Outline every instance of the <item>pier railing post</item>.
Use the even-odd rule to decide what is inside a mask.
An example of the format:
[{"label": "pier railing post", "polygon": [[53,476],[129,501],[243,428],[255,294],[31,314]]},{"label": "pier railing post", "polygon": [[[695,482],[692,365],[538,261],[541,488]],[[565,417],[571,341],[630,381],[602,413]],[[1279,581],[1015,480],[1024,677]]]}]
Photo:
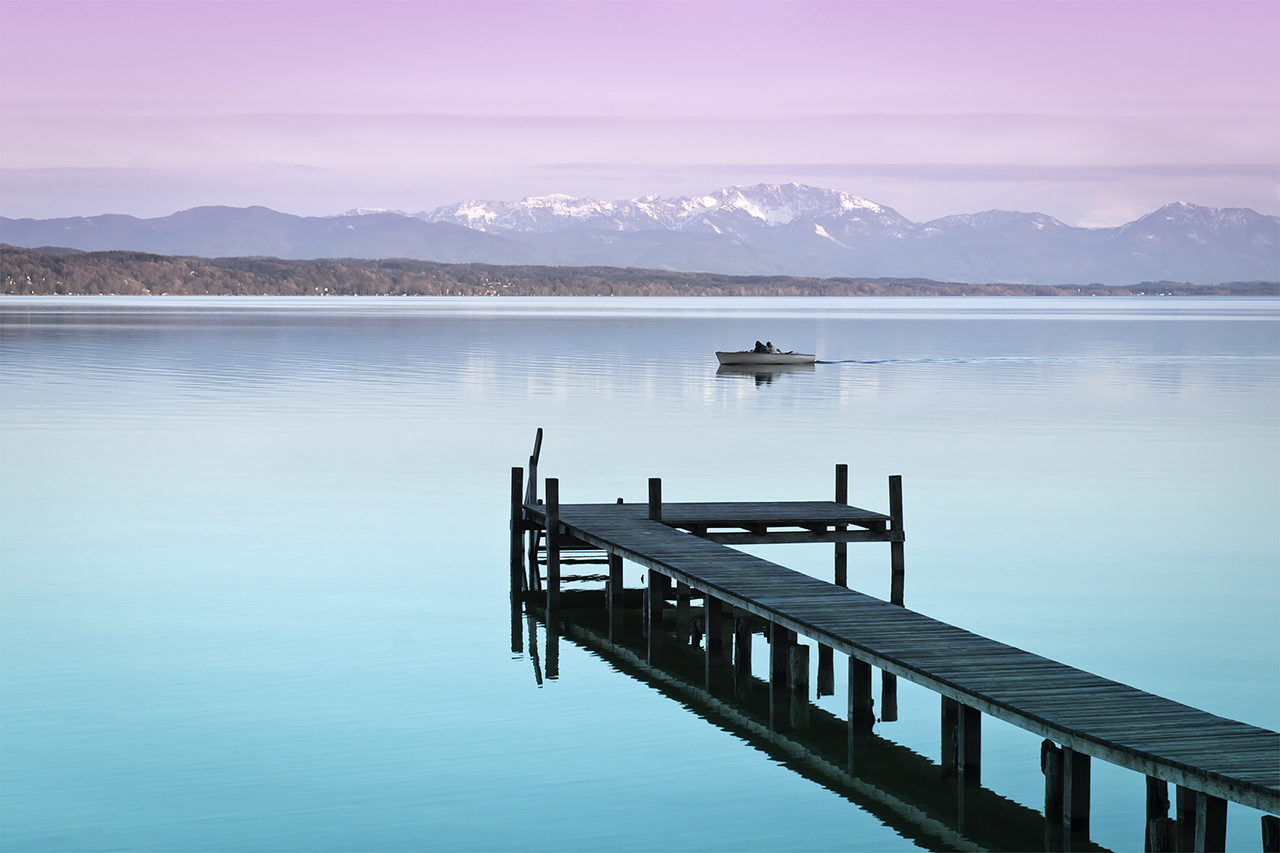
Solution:
[{"label": "pier railing post", "polygon": [[650,478],[648,482],[648,494],[649,520],[662,522],[662,487],[660,478]]},{"label": "pier railing post", "polygon": [[551,619],[550,611],[559,605],[560,593],[559,537],[559,499],[557,478],[546,478],[545,483],[545,491],[547,574],[546,599],[549,631]]},{"label": "pier railing post", "polygon": [[900,606],[904,605],[904,581],[905,569],[904,546],[903,511],[902,479],[900,475],[889,476],[889,496],[892,537],[891,546],[891,587],[890,602]]},{"label": "pier railing post", "polygon": [[[836,542],[835,546],[834,583],[839,586],[848,587],[847,570],[847,562],[848,542]],[[835,482],[835,503],[848,505],[848,465],[839,463],[836,467]],[[847,530],[847,525],[836,525],[834,529],[838,532],[843,532]]]},{"label": "pier railing post", "polygon": [[523,586],[524,571],[523,537],[524,533],[523,498],[523,468],[513,467],[511,471],[511,504],[510,541],[510,578],[513,607],[518,603]]}]

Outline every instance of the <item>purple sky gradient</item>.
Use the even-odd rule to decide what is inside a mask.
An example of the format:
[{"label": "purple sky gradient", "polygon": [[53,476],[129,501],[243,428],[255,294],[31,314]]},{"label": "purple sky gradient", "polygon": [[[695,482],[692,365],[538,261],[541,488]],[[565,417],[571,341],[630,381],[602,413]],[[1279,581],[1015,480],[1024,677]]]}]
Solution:
[{"label": "purple sky gradient", "polygon": [[0,213],[40,217],[120,212],[151,217],[202,204],[263,205],[298,214],[330,214],[357,206],[415,211],[469,198],[513,198],[557,192],[606,198],[695,194],[732,184],[797,181],[844,189],[895,208],[914,220],[991,208],[1038,210],[1073,224],[1117,224],[1175,200],[1280,213],[1280,2],[1261,2],[539,3],[0,2]]}]

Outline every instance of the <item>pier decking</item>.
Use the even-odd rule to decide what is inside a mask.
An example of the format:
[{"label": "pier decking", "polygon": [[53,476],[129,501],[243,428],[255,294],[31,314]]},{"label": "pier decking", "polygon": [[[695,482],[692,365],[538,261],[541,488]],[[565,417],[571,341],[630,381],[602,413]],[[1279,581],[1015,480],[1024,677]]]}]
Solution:
[{"label": "pier decking", "polygon": [[[987,714],[1046,738],[1041,761],[1046,774],[1046,816],[1076,830],[1087,829],[1090,756],[1142,773],[1148,777],[1148,825],[1157,847],[1177,836],[1179,849],[1223,849],[1227,800],[1280,815],[1280,733],[1226,719],[981,636],[903,607],[901,485],[891,480],[889,515],[836,502],[662,503],[660,482],[651,481],[649,504],[558,504],[558,481],[547,479],[546,503],[526,502],[534,493],[521,490],[521,469],[513,469],[513,592],[529,586],[516,571],[525,550],[515,541],[527,529],[547,536],[546,608],[558,607],[560,548],[566,546],[597,548],[608,555],[611,582],[606,597],[610,608],[621,607],[621,559],[647,567],[647,624],[659,626],[674,580],[686,602],[689,594],[704,597],[708,657],[725,653],[721,624],[729,613],[762,621],[772,641],[772,671],[778,688],[801,679],[807,691],[807,648],[796,645],[796,635],[814,639],[830,661],[830,648],[849,655],[850,764],[859,761],[851,732],[871,725],[870,666],[929,688],[942,697],[943,768],[965,784],[976,784],[980,771],[980,718]],[[892,543],[892,600],[878,599],[845,587],[841,563],[843,544],[864,541]],[[837,542],[836,583],[828,583],[727,546],[766,542]],[[1168,818],[1168,782],[1177,786],[1177,824]],[[1276,823],[1263,819],[1264,849],[1273,849]],[[837,498],[842,498],[842,475],[837,473]]]}]

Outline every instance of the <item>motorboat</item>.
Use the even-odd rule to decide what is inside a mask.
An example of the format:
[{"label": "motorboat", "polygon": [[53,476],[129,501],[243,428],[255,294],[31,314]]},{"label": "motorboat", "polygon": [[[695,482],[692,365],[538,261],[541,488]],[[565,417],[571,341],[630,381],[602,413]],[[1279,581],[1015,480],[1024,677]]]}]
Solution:
[{"label": "motorboat", "polygon": [[778,353],[749,351],[727,352],[717,351],[716,355],[721,365],[763,366],[768,365],[813,365],[816,360],[815,354],[805,354],[792,352]]}]

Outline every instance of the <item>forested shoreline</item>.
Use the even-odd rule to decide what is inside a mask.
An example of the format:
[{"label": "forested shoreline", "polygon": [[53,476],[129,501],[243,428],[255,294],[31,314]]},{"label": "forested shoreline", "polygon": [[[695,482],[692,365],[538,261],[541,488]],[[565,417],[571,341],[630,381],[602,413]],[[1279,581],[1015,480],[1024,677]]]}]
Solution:
[{"label": "forested shoreline", "polygon": [[0,292],[7,295],[157,295],[400,296],[988,296],[1171,295],[1280,296],[1280,282],[1228,282],[1209,286],[1169,282],[1144,282],[1122,287],[1098,285],[1040,285],[940,282],[922,279],[744,276],[631,268],[515,266],[440,263],[405,259],[373,260],[342,259],[286,260],[271,258],[205,258],[164,256],[132,251],[82,252],[59,249],[29,249],[0,245]]}]

